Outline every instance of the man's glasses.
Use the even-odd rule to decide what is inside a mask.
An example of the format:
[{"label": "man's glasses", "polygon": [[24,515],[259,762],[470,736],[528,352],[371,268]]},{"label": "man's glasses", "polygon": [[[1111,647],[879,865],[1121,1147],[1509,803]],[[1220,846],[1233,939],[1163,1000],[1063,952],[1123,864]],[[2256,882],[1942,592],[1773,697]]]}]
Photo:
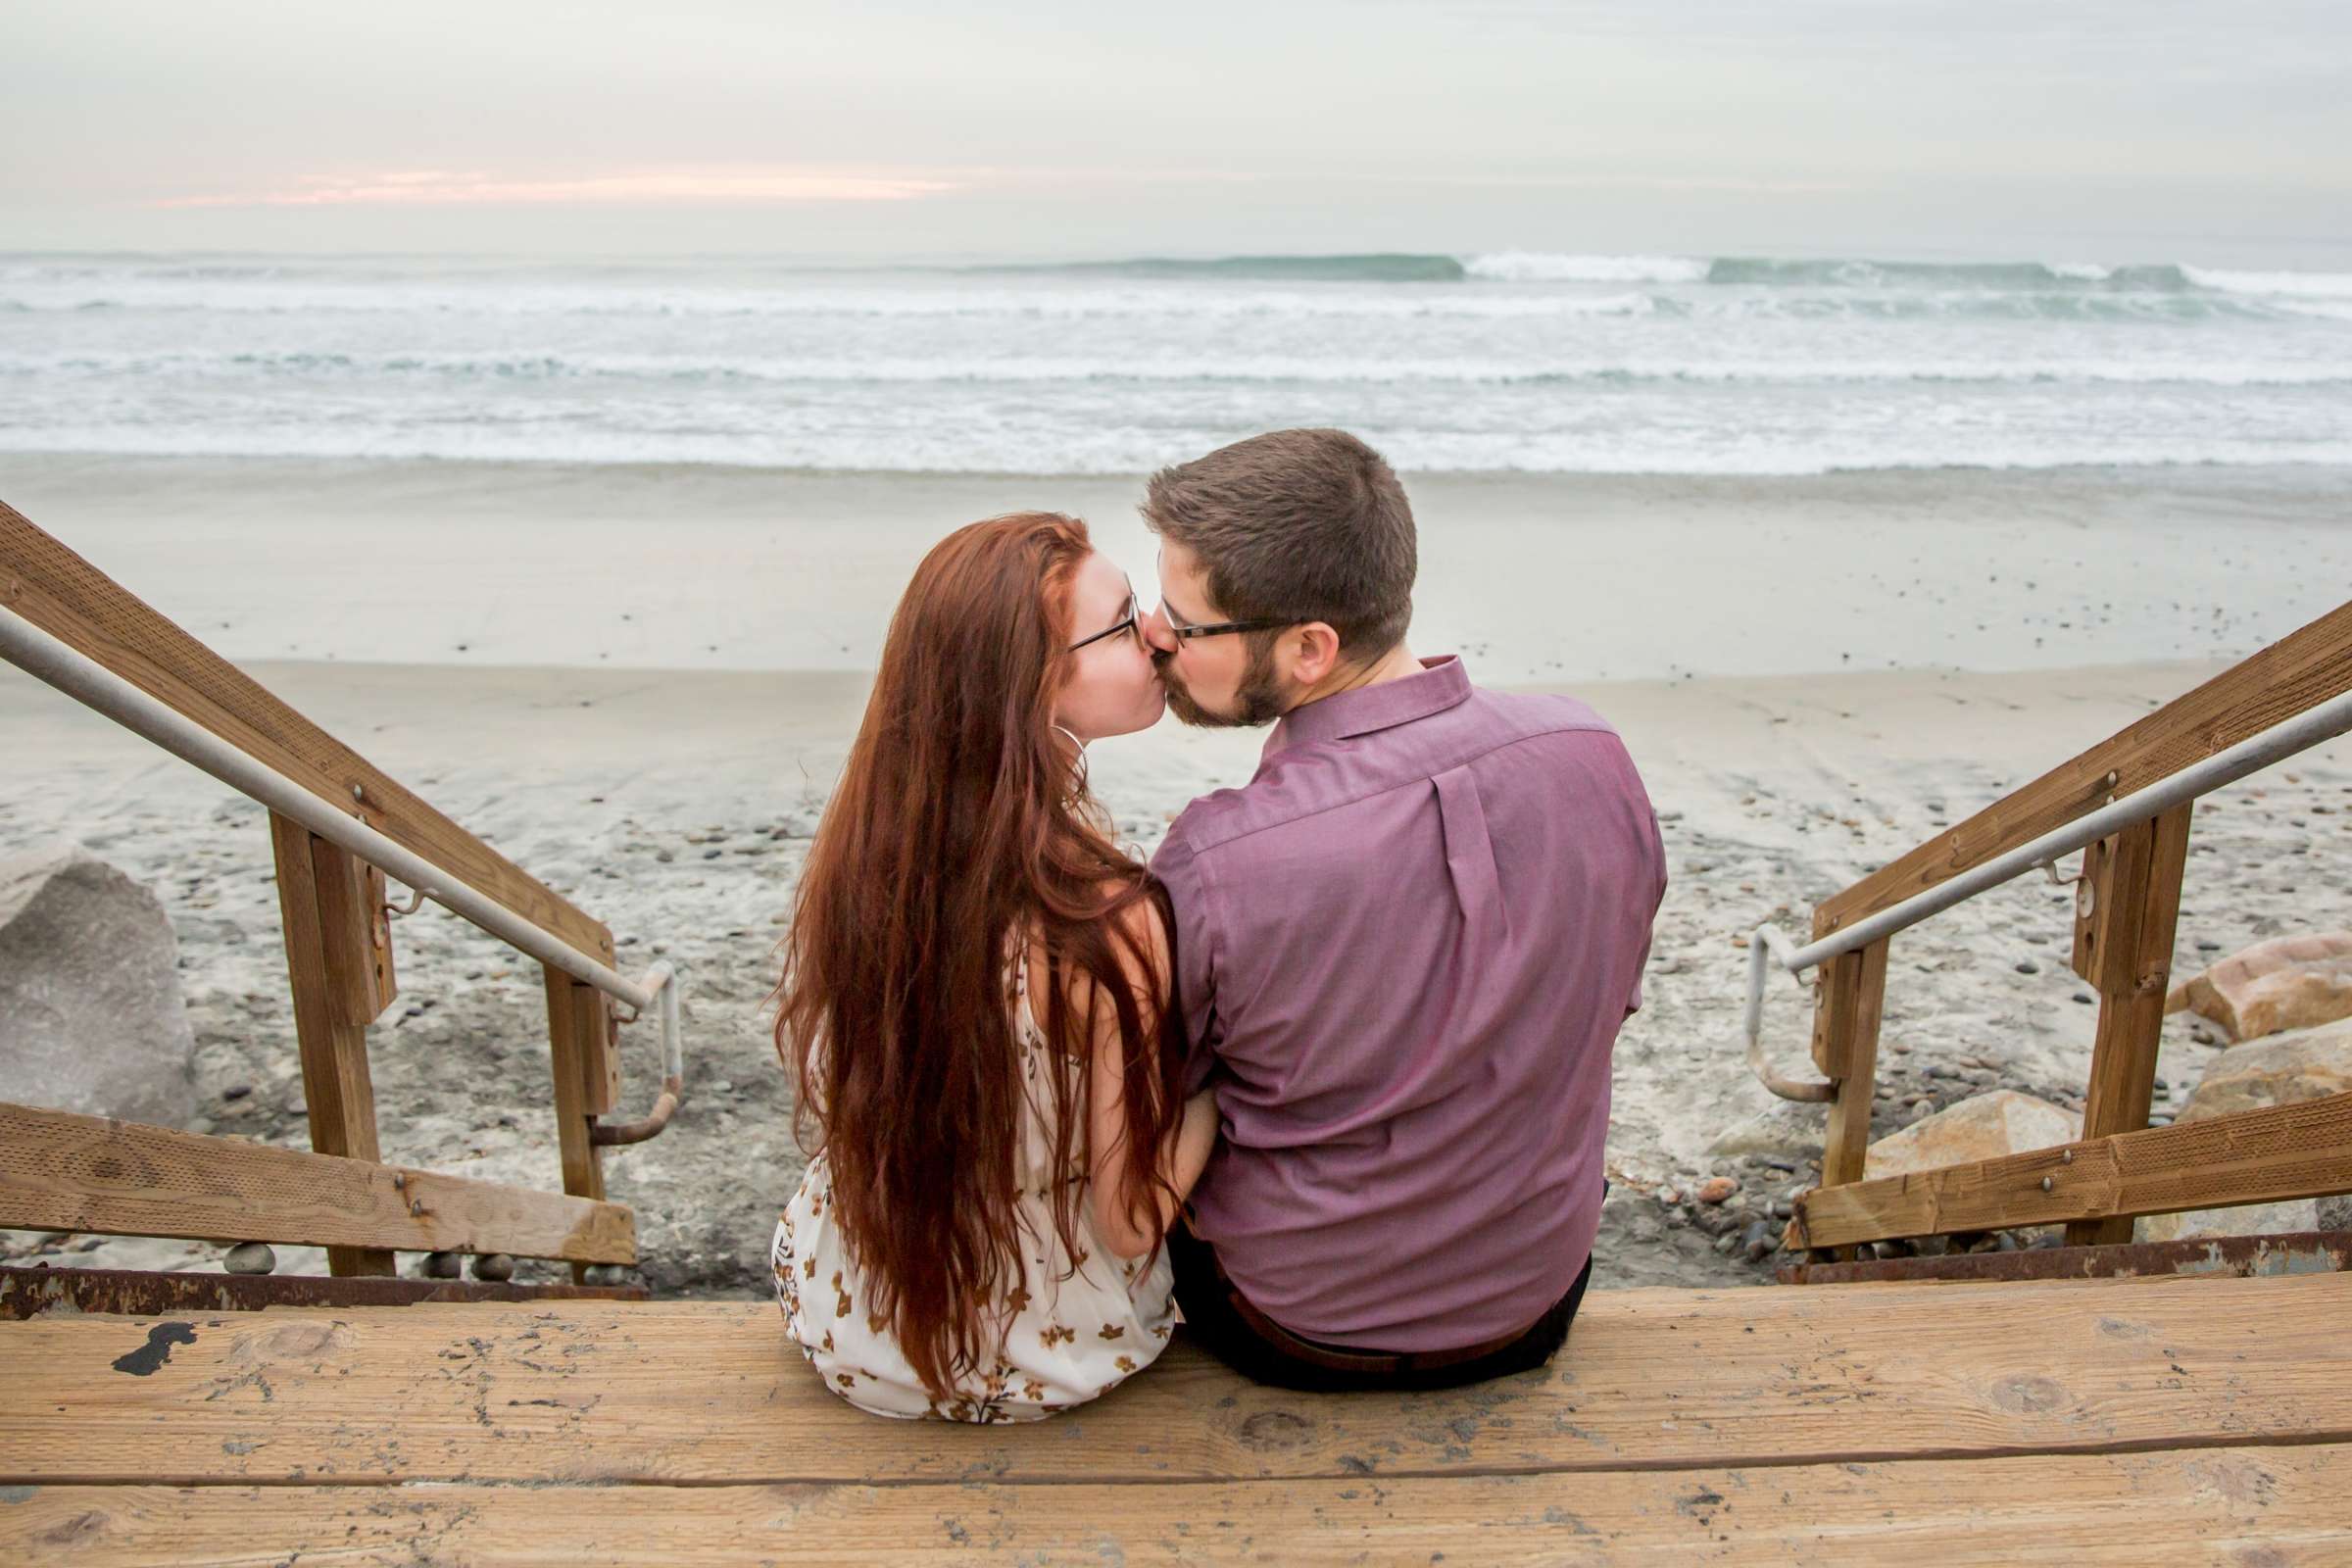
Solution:
[{"label": "man's glasses", "polygon": [[1109,627],[1086,637],[1070,645],[1068,651],[1074,653],[1100,641],[1116,636],[1124,632],[1135,631],[1140,645],[1142,639],[1140,629],[1140,605],[1131,587],[1122,618]]},{"label": "man's glasses", "polygon": [[1167,605],[1163,597],[1159,612],[1172,634],[1181,640],[1281,628],[1297,624],[1297,620],[1279,619],[1261,619],[1197,624],[1183,622]]}]

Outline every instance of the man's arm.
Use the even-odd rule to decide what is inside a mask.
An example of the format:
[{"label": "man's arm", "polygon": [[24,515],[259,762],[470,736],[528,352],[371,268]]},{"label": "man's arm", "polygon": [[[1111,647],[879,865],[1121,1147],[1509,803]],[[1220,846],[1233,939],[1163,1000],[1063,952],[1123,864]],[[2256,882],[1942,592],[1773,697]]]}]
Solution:
[{"label": "man's arm", "polygon": [[1216,1012],[1217,956],[1219,952],[1215,890],[1208,865],[1192,846],[1180,817],[1153,858],[1152,870],[1166,886],[1175,912],[1174,964],[1177,999],[1191,1050],[1183,1088],[1188,1096],[1200,1090],[1215,1064],[1215,1045],[1222,1035]]}]

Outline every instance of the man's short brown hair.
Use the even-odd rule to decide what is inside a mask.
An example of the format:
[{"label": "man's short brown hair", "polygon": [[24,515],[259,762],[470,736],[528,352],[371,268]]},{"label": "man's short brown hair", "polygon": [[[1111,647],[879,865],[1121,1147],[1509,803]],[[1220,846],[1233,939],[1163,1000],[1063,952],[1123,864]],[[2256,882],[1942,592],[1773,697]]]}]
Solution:
[{"label": "man's short brown hair", "polygon": [[1224,447],[1196,460],[1162,469],[1151,477],[1140,512],[1152,531],[1189,549],[1202,567],[1218,612],[1237,620],[1272,619],[1327,622],[1339,633],[1343,654],[1374,658],[1400,643],[1409,624],[1417,562],[1416,530],[1404,490],[1387,462],[1362,440],[1338,429],[1299,428],[1270,432]]}]

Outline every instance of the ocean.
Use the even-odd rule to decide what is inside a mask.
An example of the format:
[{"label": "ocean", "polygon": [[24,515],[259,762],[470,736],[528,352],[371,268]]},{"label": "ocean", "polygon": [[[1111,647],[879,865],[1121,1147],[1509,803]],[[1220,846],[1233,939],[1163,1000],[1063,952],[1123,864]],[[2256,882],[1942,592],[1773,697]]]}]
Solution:
[{"label": "ocean", "polygon": [[592,264],[496,259],[0,255],[0,452],[721,465],[818,470],[1133,474],[1267,427],[1337,423],[1363,434],[1405,470],[1762,475],[1909,467],[2352,464],[2352,274],[2067,261],[1961,263],[1499,253],[1153,260],[1008,267],[813,269],[734,258]]}]

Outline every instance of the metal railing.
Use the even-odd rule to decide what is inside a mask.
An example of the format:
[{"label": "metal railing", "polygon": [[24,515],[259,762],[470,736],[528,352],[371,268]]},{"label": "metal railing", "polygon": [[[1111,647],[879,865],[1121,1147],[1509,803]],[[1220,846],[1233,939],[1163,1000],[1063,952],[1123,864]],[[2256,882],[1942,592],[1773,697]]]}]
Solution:
[{"label": "metal railing", "polygon": [[13,612],[0,612],[0,657],[266,807],[338,846],[512,946],[634,1008],[637,1016],[652,1008],[659,1020],[665,1084],[650,1115],[637,1122],[597,1127],[598,1144],[638,1143],[662,1131],[682,1097],[682,1054],[677,984],[671,965],[658,962],[635,980],[532,922],[168,707],[136,686]]},{"label": "metal railing", "polygon": [[1808,970],[1905,929],[1981,893],[2084,848],[2101,839],[2249,775],[2292,756],[2352,731],[2352,692],[2314,707],[2260,733],[1835,933],[1800,947],[1768,922],[1751,933],[1743,1030],[1747,1061],[1767,1089],[1784,1099],[1818,1102],[1833,1098],[1834,1083],[1786,1079],[1769,1067],[1759,1036],[1768,965],[1775,963],[1799,980]]}]

